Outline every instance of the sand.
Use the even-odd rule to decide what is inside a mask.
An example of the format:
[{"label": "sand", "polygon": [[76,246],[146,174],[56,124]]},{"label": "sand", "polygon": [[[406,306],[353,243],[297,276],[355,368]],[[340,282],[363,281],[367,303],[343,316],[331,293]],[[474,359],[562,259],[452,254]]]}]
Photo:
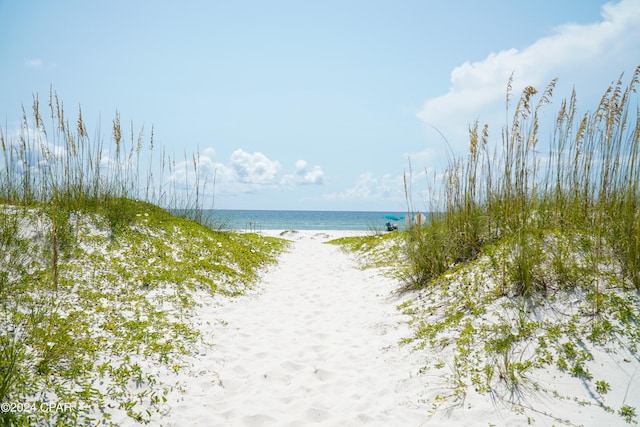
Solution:
[{"label": "sand", "polygon": [[[402,284],[375,268],[363,269],[357,255],[324,243],[335,238],[367,232],[331,231],[261,232],[291,240],[290,248],[280,256],[278,264],[265,269],[255,287],[240,297],[228,297],[198,288],[191,289],[200,304],[183,319],[199,330],[202,337],[191,356],[176,355],[170,366],[138,353],[126,355],[126,364],[106,351],[103,358],[113,366],[136,367],[145,375],[131,374],[127,392],[118,392],[120,386],[98,375],[91,386],[107,397],[101,404],[80,409],[99,420],[103,412],[107,414],[99,423],[121,426],[140,425],[135,414],[150,425],[181,426],[484,426],[607,426],[636,425],[640,417],[640,357],[637,351],[638,324],[629,324],[626,332],[598,345],[582,339],[575,343],[576,350],[587,349],[591,359],[585,362],[591,381],[559,369],[556,361],[524,372],[527,378],[518,385],[516,400],[506,399],[504,377],[493,372],[491,390],[474,390],[474,385],[461,379],[455,365],[456,349],[451,329],[443,332],[448,338],[417,349],[418,341],[402,346],[399,341],[416,336],[408,322],[417,320],[431,323],[442,316],[457,288],[466,293],[472,280],[482,280],[483,275],[464,276],[463,270],[439,293],[427,288],[400,296],[395,292]],[[580,295],[558,293],[535,309],[535,317],[567,319],[576,315],[588,323],[590,318],[580,311]],[[517,362],[527,362],[529,342],[509,354]],[[435,310],[415,311],[416,316],[405,315],[397,307],[413,308],[435,304]],[[43,234],[29,220],[24,237],[34,238]],[[640,292],[622,295],[634,304],[637,317]],[[490,309],[482,316],[490,318],[497,313]]]},{"label": "sand", "polygon": [[[300,231],[284,234],[293,243],[277,265],[268,269],[255,289],[236,298],[204,297],[197,318],[205,341],[215,343],[185,361],[186,366],[172,377],[159,378],[164,384],[178,384],[167,396],[167,412],[152,423],[173,426],[476,426],[627,425],[617,411],[627,404],[637,411],[640,404],[640,362],[636,355],[626,353],[610,354],[605,348],[595,351],[592,366],[596,378],[605,378],[615,386],[606,396],[612,411],[606,411],[600,406],[598,397],[578,379],[552,368],[535,372],[532,379],[543,386],[559,390],[561,395],[531,393],[522,401],[527,410],[509,408],[489,393],[475,393],[471,387],[462,398],[446,399],[453,394],[450,366],[439,369],[423,369],[452,349],[426,348],[416,352],[411,345],[399,345],[399,340],[414,335],[408,324],[409,318],[397,309],[398,304],[417,295],[399,296],[394,292],[401,284],[375,269],[361,269],[355,256],[325,242],[335,238],[362,233],[343,231]],[[280,232],[263,232],[279,237]],[[575,399],[562,396],[582,396]]]},{"label": "sand", "polygon": [[392,294],[398,283],[374,271],[359,269],[353,256],[336,247],[323,242],[356,232],[300,231],[283,236],[293,241],[290,250],[282,256],[278,265],[270,269],[253,294],[218,303],[202,305],[199,315],[208,338],[215,346],[192,360],[191,370],[202,374],[190,380],[184,392],[173,392],[167,397],[172,409],[160,422],[171,426],[305,426],[314,424],[342,426],[375,425],[384,426],[397,425],[420,426],[428,419],[428,408],[419,398],[426,385],[416,374],[420,356],[408,348],[398,346],[399,339],[410,335],[405,316],[396,309],[399,299]]}]

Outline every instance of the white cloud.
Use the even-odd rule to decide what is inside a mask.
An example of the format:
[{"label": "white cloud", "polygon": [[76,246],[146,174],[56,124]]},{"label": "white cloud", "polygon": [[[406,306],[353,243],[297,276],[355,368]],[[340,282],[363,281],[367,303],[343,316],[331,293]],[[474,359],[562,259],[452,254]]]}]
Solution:
[{"label": "white cloud", "polygon": [[215,155],[215,150],[211,148],[207,148],[201,153],[193,155],[191,159],[186,159],[176,163],[170,176],[169,181],[174,183],[184,189],[189,190],[193,188],[196,182],[199,182],[201,186],[205,187],[212,186],[214,180],[222,178],[223,182],[229,174],[224,165],[216,162],[212,159]]},{"label": "white cloud", "polygon": [[387,174],[377,178],[373,173],[368,172],[360,175],[354,185],[350,188],[338,193],[330,193],[323,195],[323,199],[331,201],[375,201],[386,200],[399,201],[404,200],[404,179],[402,175],[398,176],[394,176]]},{"label": "white cloud", "polygon": [[[219,162],[214,160],[216,153],[213,148],[207,148],[199,154],[175,164],[170,180],[181,189],[191,192],[197,180],[202,188],[202,193],[212,194],[236,195],[246,193],[256,193],[267,188],[275,189],[280,188],[286,188],[297,185],[316,185],[324,183],[324,173],[319,165],[309,169],[307,162],[303,160],[297,160],[293,174],[281,175],[281,165],[279,161],[271,159],[263,153],[257,152],[250,153],[242,149],[235,150],[230,156],[228,162]],[[215,180],[215,189],[213,185]]]},{"label": "white cloud", "polygon": [[230,160],[231,162],[231,167],[234,171],[239,182],[249,184],[275,184],[277,181],[277,175],[282,167],[279,162],[271,160],[261,152],[249,153],[239,149],[232,153]]},{"label": "white cloud", "polygon": [[40,128],[35,129],[31,127],[16,129],[10,134],[4,142],[6,146],[5,154],[8,166],[17,172],[22,173],[25,169],[29,169],[32,173],[36,173],[40,169],[46,169],[61,161],[66,157],[67,153],[66,147],[49,142],[46,132]]},{"label": "white cloud", "polygon": [[481,122],[490,122],[494,131],[499,131],[504,122],[506,87],[510,74],[514,76],[513,93],[518,96],[523,87],[530,85],[542,89],[556,76],[572,85],[577,80],[589,79],[590,85],[583,89],[596,91],[595,97],[604,91],[607,85],[622,72],[633,73],[640,57],[640,0],[623,0],[615,4],[610,3],[603,6],[601,22],[585,25],[568,24],[558,27],[554,33],[538,40],[523,50],[511,49],[489,54],[485,59],[475,62],[466,62],[451,71],[451,86],[446,94],[427,100],[417,115],[423,121],[438,128],[457,150],[462,149],[466,146],[468,124],[479,118]]},{"label": "white cloud", "polygon": [[[19,176],[28,171],[32,178],[45,179],[50,185],[61,184],[64,176],[58,172],[64,170],[68,176],[86,175],[88,165],[78,163],[80,156],[73,144],[74,140],[64,136],[57,135],[58,144],[50,142],[44,128],[22,127],[11,132],[5,142],[5,149],[6,162],[0,166],[0,170],[9,167],[9,173]],[[103,181],[108,177],[125,176],[132,176],[134,168],[133,159],[127,155],[117,155],[104,148],[100,152],[91,153],[91,160],[98,159],[96,171],[91,165],[92,173],[99,173]]]},{"label": "white cloud", "polygon": [[320,166],[316,165],[309,171],[307,167],[308,165],[306,161],[302,160],[298,160],[295,166],[295,170],[293,174],[287,174],[282,178],[281,183],[285,185],[319,185],[324,183],[324,172]]},{"label": "white cloud", "polygon": [[25,62],[25,65],[29,68],[42,68],[44,64],[43,60],[38,58],[33,58],[35,59],[30,59]]}]

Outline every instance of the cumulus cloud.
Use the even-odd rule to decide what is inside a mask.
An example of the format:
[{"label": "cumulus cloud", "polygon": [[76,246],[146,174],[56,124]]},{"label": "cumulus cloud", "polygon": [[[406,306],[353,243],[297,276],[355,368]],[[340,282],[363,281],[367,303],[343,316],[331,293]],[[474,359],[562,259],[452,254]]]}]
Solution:
[{"label": "cumulus cloud", "polygon": [[7,139],[3,143],[6,149],[4,154],[12,161],[7,161],[8,165],[15,172],[22,173],[28,169],[32,173],[37,173],[39,169],[45,169],[58,162],[67,156],[67,148],[61,145],[55,144],[49,141],[46,133],[43,129],[27,127],[27,128],[16,129],[7,135]]},{"label": "cumulus cloud", "polygon": [[353,186],[341,192],[324,194],[323,199],[330,201],[369,201],[392,200],[398,201],[404,200],[404,180],[403,176],[394,176],[387,173],[381,177],[377,177],[372,173],[368,172],[360,175]]},{"label": "cumulus cloud", "polygon": [[285,175],[280,182],[286,185],[319,185],[324,183],[324,172],[320,166],[316,165],[309,171],[307,162],[303,160],[298,160],[295,165],[295,169],[294,173]]},{"label": "cumulus cloud", "polygon": [[[427,100],[417,115],[421,120],[442,130],[456,148],[460,148],[460,141],[466,142],[466,131],[468,124],[480,117],[482,121],[503,117],[507,83],[510,76],[514,76],[513,92],[517,94],[526,86],[531,85],[535,87],[545,86],[555,76],[568,81],[588,77],[598,91],[604,91],[606,85],[624,71],[633,72],[640,54],[640,3],[636,0],[623,0],[615,4],[609,3],[602,7],[602,21],[587,25],[568,24],[558,27],[553,34],[540,39],[522,50],[512,49],[490,54],[481,61],[464,63],[451,71],[451,86],[446,94]],[[602,83],[598,83],[601,79],[607,79]]]},{"label": "cumulus cloud", "polygon": [[223,164],[214,161],[214,157],[216,153],[213,148],[207,148],[201,153],[193,154],[191,159],[186,158],[182,161],[176,163],[168,180],[179,187],[188,190],[194,188],[195,184],[199,183],[202,187],[211,186],[215,180],[220,180],[225,181],[227,176],[231,174]]},{"label": "cumulus cloud", "polygon": [[261,152],[249,153],[240,148],[232,153],[230,160],[230,165],[236,175],[238,181],[242,183],[251,184],[273,184],[277,182],[276,178],[281,168],[280,162],[271,160]]},{"label": "cumulus cloud", "polygon": [[[44,128],[22,127],[16,129],[9,133],[3,143],[4,152],[6,161],[0,165],[0,170],[6,170],[12,177],[24,176],[27,172],[33,180],[45,179],[50,184],[61,184],[64,177],[58,171],[64,170],[69,176],[86,175],[88,165],[81,165],[78,161],[78,154],[72,140],[65,138],[61,139],[53,138],[57,143],[49,140]],[[124,155],[119,156],[104,148],[91,154],[91,161],[99,160],[90,167],[92,173],[99,174],[103,180],[120,175],[132,176],[135,166],[130,156]]]},{"label": "cumulus cloud", "polygon": [[213,183],[215,180],[215,190],[216,194],[235,195],[245,193],[255,193],[266,188],[287,188],[299,185],[318,185],[324,183],[324,172],[320,166],[309,167],[307,162],[303,160],[298,160],[292,173],[281,175],[281,163],[260,152],[248,152],[242,149],[234,150],[228,160],[224,162],[214,160],[216,153],[213,148],[207,148],[202,152],[176,164],[170,179],[174,184],[185,190],[192,190],[197,181],[201,186],[206,185],[202,193],[210,193],[214,191]]}]

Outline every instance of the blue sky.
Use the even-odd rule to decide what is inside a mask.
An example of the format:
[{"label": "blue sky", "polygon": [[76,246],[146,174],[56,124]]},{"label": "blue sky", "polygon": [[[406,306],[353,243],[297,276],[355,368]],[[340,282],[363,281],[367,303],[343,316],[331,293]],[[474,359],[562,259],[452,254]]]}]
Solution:
[{"label": "blue sky", "polygon": [[108,129],[117,108],[123,122],[154,129],[155,143],[179,160],[197,151],[202,173],[211,181],[216,170],[215,208],[357,210],[404,211],[403,173],[413,166],[414,204],[426,203],[424,171],[441,171],[447,164],[448,149],[436,129],[443,133],[457,155],[466,152],[468,125],[476,120],[490,125],[491,139],[497,143],[503,123],[507,78],[513,73],[515,91],[529,85],[542,89],[554,77],[560,78],[552,111],[575,85],[580,105],[591,108],[606,87],[624,71],[629,76],[640,63],[640,0],[604,1],[539,0],[534,2],[496,1],[383,1],[379,0],[265,1],[0,0],[0,111],[4,133],[11,137],[20,126],[21,105],[29,106],[34,93],[47,100],[50,86],[58,93],[69,115],[75,114],[80,103],[89,129]]}]

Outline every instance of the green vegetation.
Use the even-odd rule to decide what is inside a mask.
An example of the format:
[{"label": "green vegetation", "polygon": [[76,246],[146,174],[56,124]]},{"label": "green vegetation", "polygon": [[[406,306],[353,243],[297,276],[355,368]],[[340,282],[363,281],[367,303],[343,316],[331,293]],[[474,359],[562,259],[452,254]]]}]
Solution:
[{"label": "green vegetation", "polygon": [[113,423],[114,417],[125,416],[146,424],[156,414],[162,414],[167,393],[180,384],[162,384],[155,373],[160,369],[178,372],[184,368],[183,358],[212,343],[204,342],[192,319],[204,296],[239,295],[256,281],[259,270],[274,261],[285,245],[285,240],[215,230],[188,218],[176,217],[155,204],[163,204],[173,211],[191,212],[194,219],[202,219],[201,196],[204,187],[196,180],[196,188],[184,197],[175,183],[164,189],[153,184],[152,164],[148,165],[147,185],[142,185],[140,160],[153,158],[144,152],[142,131],[136,139],[131,131],[130,147],[126,147],[117,113],[112,128],[113,146],[111,150],[88,138],[80,111],[75,127],[70,127],[57,96],[50,94],[51,130],[45,129],[36,96],[33,102],[33,120],[24,115],[22,129],[15,139],[0,133],[5,164],[0,169],[0,298],[0,404],[0,425],[64,425]]},{"label": "green vegetation", "polygon": [[[508,402],[517,410],[523,410],[528,392],[558,393],[534,381],[534,369],[551,367],[580,379],[592,395],[599,395],[601,408],[614,412],[605,395],[614,387],[606,378],[595,378],[591,368],[595,349],[623,350],[638,358],[637,342],[640,335],[640,187],[640,132],[635,91],[640,73],[640,66],[624,88],[621,78],[607,88],[595,112],[578,113],[576,93],[562,103],[553,123],[553,134],[545,157],[540,132],[543,107],[551,102],[555,80],[539,95],[534,87],[526,87],[517,102],[510,126],[502,130],[502,148],[490,150],[488,125],[480,131],[477,123],[470,128],[470,151],[467,159],[454,160],[444,175],[438,215],[431,217],[426,227],[409,229],[405,246],[407,262],[404,274],[407,289],[422,290],[423,299],[404,306],[415,317],[416,335],[411,340],[419,347],[448,348],[439,362],[450,363],[455,397],[466,394],[468,386]],[[632,422],[636,411],[627,405],[617,411],[627,422]],[[511,99],[511,81],[507,93],[507,116]]]},{"label": "green vegetation", "polygon": [[[554,397],[593,405],[536,381],[536,371],[545,370],[575,378],[604,411],[619,414],[626,422],[635,423],[636,409],[627,402],[622,405],[609,399],[612,389],[624,390],[628,385],[608,379],[595,358],[604,352],[637,359],[640,322],[640,129],[636,90],[640,73],[638,67],[625,88],[621,78],[607,88],[595,112],[578,113],[576,93],[561,103],[548,143],[541,131],[544,106],[550,103],[556,80],[552,81],[540,95],[534,87],[525,88],[511,113],[511,80],[507,92],[507,116],[511,125],[501,131],[502,146],[491,150],[489,126],[471,125],[469,157],[452,161],[443,176],[436,204],[426,210],[440,213],[429,218],[425,227],[413,227],[402,234],[396,234],[396,246],[402,248],[398,271],[411,298],[398,307],[412,317],[415,335],[402,341],[420,351],[433,350],[438,356],[423,369],[441,371],[450,380],[452,393],[440,396],[433,405],[463,400],[470,391],[486,394],[517,411],[553,416],[531,406],[533,393],[547,393]],[[366,241],[346,241],[352,250],[361,250]]]},{"label": "green vegetation", "polygon": [[[555,121],[547,156],[542,155],[539,131],[543,107],[550,103],[555,81],[546,88],[535,105],[536,88],[526,87],[516,105],[511,126],[502,130],[502,149],[490,152],[488,124],[480,133],[477,122],[470,129],[470,152],[467,158],[456,161],[446,170],[440,197],[443,203],[432,210],[444,213],[431,218],[428,228],[411,230],[408,256],[413,269],[407,277],[408,286],[419,288],[426,286],[454,265],[476,259],[488,246],[507,245],[508,255],[503,257],[504,294],[532,296],[556,286],[574,285],[572,272],[583,266],[598,275],[604,272],[603,261],[610,256],[620,259],[617,274],[622,285],[640,289],[640,224],[638,220],[638,199],[640,192],[639,142],[635,89],[640,68],[633,76],[628,87],[623,88],[621,79],[607,89],[596,111],[579,116],[575,91],[569,101],[563,101]],[[542,267],[553,272],[552,278],[542,273]],[[510,88],[507,94],[507,106],[511,99]],[[548,260],[548,252],[553,252],[553,258]],[[597,299],[593,308],[598,311]]]},{"label": "green vegetation", "polygon": [[378,267],[386,270],[388,274],[397,275],[397,266],[400,261],[402,253],[401,241],[397,237],[401,232],[394,231],[393,233],[378,234],[380,233],[363,236],[345,237],[332,240],[326,243],[342,246],[346,251],[356,252],[360,254],[358,259],[361,267],[364,268]]}]

